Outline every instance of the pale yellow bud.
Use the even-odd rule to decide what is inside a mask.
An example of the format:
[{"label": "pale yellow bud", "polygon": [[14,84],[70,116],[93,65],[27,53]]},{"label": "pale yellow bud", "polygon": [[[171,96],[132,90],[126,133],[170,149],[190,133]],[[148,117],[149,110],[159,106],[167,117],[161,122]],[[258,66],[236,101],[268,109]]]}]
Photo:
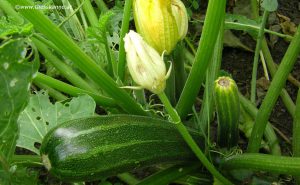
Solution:
[{"label": "pale yellow bud", "polygon": [[165,64],[162,58],[157,51],[147,44],[139,34],[131,30],[124,38],[126,55],[128,68],[131,75],[134,81],[143,88],[147,89],[156,94],[158,94],[164,91],[166,85],[166,81],[167,77]]},{"label": "pale yellow bud", "polygon": [[134,0],[133,9],[134,7],[134,17],[135,23],[138,33],[140,33],[149,45],[150,45],[154,48],[161,54],[165,51],[169,53],[173,50],[180,37],[179,37],[177,24],[174,16],[172,12],[171,0]]}]

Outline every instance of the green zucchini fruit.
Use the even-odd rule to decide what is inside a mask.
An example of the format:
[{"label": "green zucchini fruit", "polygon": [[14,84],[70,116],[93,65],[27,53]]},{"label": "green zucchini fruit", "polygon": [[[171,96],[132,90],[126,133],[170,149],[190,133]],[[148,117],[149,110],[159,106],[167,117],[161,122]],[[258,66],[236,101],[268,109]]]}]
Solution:
[{"label": "green zucchini fruit", "polygon": [[[113,115],[109,116],[101,116],[78,119],[66,122],[53,129],[44,137],[40,151],[45,166],[50,172],[50,173],[64,181],[90,181],[114,175],[141,167],[163,163],[170,163],[174,164],[196,160],[193,153],[181,137],[174,124],[163,120],[147,117],[128,115]],[[199,133],[191,130],[190,132],[196,141],[203,144],[203,139]]]},{"label": "green zucchini fruit", "polygon": [[218,143],[220,147],[225,147],[230,148],[237,145],[239,137],[239,132],[238,127],[239,123],[240,107],[239,99],[238,90],[237,86],[234,80],[229,77],[224,76],[218,78],[215,82],[214,92],[215,98],[215,102],[218,119]]}]

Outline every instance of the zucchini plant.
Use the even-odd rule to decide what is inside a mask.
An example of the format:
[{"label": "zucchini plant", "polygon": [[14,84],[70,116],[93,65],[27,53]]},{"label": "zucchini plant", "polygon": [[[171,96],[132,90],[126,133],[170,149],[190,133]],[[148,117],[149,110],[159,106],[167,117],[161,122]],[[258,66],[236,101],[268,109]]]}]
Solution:
[{"label": "zucchini plant", "polygon": [[[15,184],[62,184],[66,182],[73,184],[190,184],[241,184],[249,181],[253,183],[260,182],[271,183],[286,180],[286,175],[292,176],[299,184],[300,173],[299,144],[299,95],[290,94],[290,89],[300,88],[299,79],[291,74],[300,52],[300,27],[293,26],[295,33],[291,35],[267,29],[269,15],[278,8],[277,0],[264,0],[261,5],[255,0],[251,0],[252,19],[238,12],[230,13],[234,5],[225,0],[209,0],[207,5],[189,0],[120,0],[114,1],[92,0],[42,0],[38,1],[24,0],[0,0],[0,184],[6,185]],[[254,50],[253,65],[245,64],[252,69],[252,78],[245,83],[240,78],[240,69],[230,64],[231,78],[223,76],[226,66],[224,53],[233,50],[223,50],[226,39],[230,39],[249,51]],[[283,141],[290,142],[281,130],[274,126],[271,113],[280,95],[284,106],[293,119],[292,145],[282,145]],[[275,65],[267,42],[269,37],[263,37],[266,33],[270,35],[280,37],[290,42],[279,66]],[[232,34],[228,36],[228,30],[244,31],[257,43],[254,49],[243,44]],[[261,58],[266,78],[270,72],[271,79],[263,92],[258,88],[259,58]],[[288,80],[293,84],[293,88],[283,88]],[[198,10],[205,12],[205,18],[200,20]],[[264,13],[259,18],[261,9]],[[217,79],[219,73],[222,77]],[[243,174],[236,172],[242,170]]]}]

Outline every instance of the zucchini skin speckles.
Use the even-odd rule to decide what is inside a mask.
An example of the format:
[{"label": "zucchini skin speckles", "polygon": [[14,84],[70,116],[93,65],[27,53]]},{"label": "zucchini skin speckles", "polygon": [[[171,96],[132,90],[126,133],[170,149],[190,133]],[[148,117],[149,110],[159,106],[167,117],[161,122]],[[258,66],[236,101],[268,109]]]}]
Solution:
[{"label": "zucchini skin speckles", "polygon": [[[163,163],[175,163],[190,162],[196,160],[194,155],[181,137],[174,124],[163,120],[147,117],[127,115],[114,115],[110,116],[102,116],[92,117],[74,120],[64,123],[53,129],[46,135],[42,143],[40,152],[43,159],[44,164],[50,173],[64,181],[90,181],[97,180],[101,178],[115,175],[141,167]],[[195,140],[203,143],[203,139],[200,134],[194,131],[190,131]]]}]

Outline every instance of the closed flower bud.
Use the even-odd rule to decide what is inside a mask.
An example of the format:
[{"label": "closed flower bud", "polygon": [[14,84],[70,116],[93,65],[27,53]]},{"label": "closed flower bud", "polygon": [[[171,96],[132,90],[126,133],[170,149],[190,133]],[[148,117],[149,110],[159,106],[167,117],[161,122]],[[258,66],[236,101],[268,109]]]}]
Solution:
[{"label": "closed flower bud", "polygon": [[134,17],[135,23],[137,30],[143,37],[149,45],[151,45],[155,49],[161,54],[165,51],[169,53],[173,50],[177,42],[182,39],[185,35],[187,31],[187,16],[185,8],[183,4],[180,0],[134,0],[133,9],[134,7]]},{"label": "closed flower bud", "polygon": [[130,31],[124,38],[128,69],[134,81],[143,88],[147,89],[156,94],[158,94],[164,91],[166,84],[166,79],[168,78],[168,74],[166,74],[166,69],[165,64],[162,58],[157,51],[147,44],[140,35],[133,31]]}]

